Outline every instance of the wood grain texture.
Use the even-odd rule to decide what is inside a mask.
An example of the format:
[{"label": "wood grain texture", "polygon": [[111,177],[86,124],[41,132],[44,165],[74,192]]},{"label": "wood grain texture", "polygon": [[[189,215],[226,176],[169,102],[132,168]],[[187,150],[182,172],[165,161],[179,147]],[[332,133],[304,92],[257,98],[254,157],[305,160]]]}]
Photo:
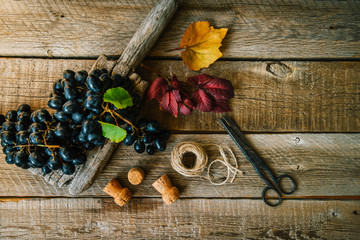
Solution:
[{"label": "wood grain texture", "polygon": [[[232,111],[228,115],[233,117],[243,131],[263,131],[300,132],[305,131],[323,132],[358,132],[360,128],[360,81],[360,62],[306,62],[298,61],[274,62],[222,61],[216,63],[208,69],[202,70],[201,73],[206,73],[216,77],[228,79],[232,82],[235,90],[235,97],[229,101]],[[159,104],[154,100],[144,104],[141,111],[144,115],[151,116],[159,120],[164,127],[175,130],[200,131],[224,131],[223,127],[218,124],[218,119],[221,114],[202,113],[198,111],[194,111],[191,116],[179,116],[175,118],[168,114],[159,110]],[[187,77],[200,74],[190,70],[181,61],[145,61],[144,64],[168,76],[176,75],[180,81],[186,81]],[[142,77],[150,82],[157,76],[142,67],[138,72]]]},{"label": "wood grain texture", "polygon": [[[180,56],[179,52],[165,52],[178,46],[187,26],[193,22],[207,20],[217,28],[224,27],[230,28],[228,34],[224,40],[222,49],[224,57],[233,58],[347,58],[359,58],[360,54],[360,14],[360,2],[351,0],[341,1],[328,0],[324,1],[303,0],[265,1],[230,0],[224,1],[203,0],[183,1],[178,12],[149,55],[158,57],[171,56]],[[112,55],[119,55],[130,40],[144,18],[157,1],[149,0],[131,1],[121,0],[117,1],[111,0],[107,1],[97,0],[85,1],[81,0],[67,1],[56,0],[52,1],[21,1],[3,0],[0,9],[1,14],[0,19],[0,56],[31,56],[62,57],[97,56],[101,54]]]},{"label": "wood grain texture", "polygon": [[305,200],[287,201],[277,208],[268,207],[261,200],[232,200],[180,199],[170,206],[166,206],[161,199],[132,199],[125,207],[118,207],[110,198],[74,199],[54,198],[56,199],[34,199],[0,203],[0,235],[1,239],[96,239],[242,239],[358,239],[360,220],[359,216],[360,205],[358,201],[310,201]]},{"label": "wood grain texture", "polygon": [[[232,141],[228,135],[222,134],[181,134],[174,135],[169,139],[166,151],[157,153],[152,156],[145,154],[138,154],[130,147],[121,146],[117,148],[108,164],[94,183],[91,188],[80,195],[89,197],[96,196],[107,196],[102,190],[110,180],[116,177],[122,186],[128,188],[133,192],[135,197],[155,197],[160,196],[151,184],[164,174],[168,174],[174,186],[178,187],[181,193],[181,197],[235,198],[260,198],[265,183],[259,177],[252,166]],[[278,175],[288,172],[297,182],[298,188],[295,193],[286,197],[293,198],[306,198],[331,197],[347,199],[360,198],[360,161],[360,134],[251,134],[247,136],[260,155],[274,171]],[[169,157],[174,146],[181,141],[194,141],[204,144],[215,143],[230,146],[238,160],[239,168],[245,172],[244,176],[238,175],[234,182],[221,186],[214,186],[203,176],[191,178],[184,177],[176,172],[171,167]],[[0,153],[0,196],[21,196],[25,197],[34,196],[70,196],[68,192],[47,184],[40,178],[33,176],[26,171],[15,166],[6,164],[4,160],[4,155]],[[137,166],[141,167],[145,171],[146,177],[143,183],[137,186],[133,186],[128,182],[127,174],[130,169]],[[226,169],[219,164],[214,164],[212,173],[219,181],[226,175]],[[211,161],[220,156],[217,148],[207,148],[209,156]]]},{"label": "wood grain texture", "polygon": [[[319,62],[307,61],[275,62],[221,61],[216,63],[209,69],[201,71],[212,75],[228,79],[233,83],[235,90],[235,98],[229,101],[233,112],[229,113],[244,131],[261,132],[307,132],[311,131],[322,132],[358,132],[360,128],[360,109],[359,105],[360,81],[360,62]],[[90,69],[94,60],[64,60],[0,58],[0,112],[4,113],[25,102],[30,104],[34,109],[46,106],[53,82],[60,77],[63,70],[69,68],[77,71],[83,69]],[[141,111],[146,117],[158,119],[165,128],[178,131],[224,131],[221,125],[217,124],[219,115],[220,114],[193,112],[191,116],[175,118],[166,113],[160,111],[157,102],[147,102]],[[186,77],[199,74],[187,69],[181,61],[145,61],[145,64],[169,76],[176,74],[180,81],[186,81]],[[151,81],[156,77],[147,70],[141,68],[136,71],[146,80]],[[292,74],[287,70],[291,68]]]}]

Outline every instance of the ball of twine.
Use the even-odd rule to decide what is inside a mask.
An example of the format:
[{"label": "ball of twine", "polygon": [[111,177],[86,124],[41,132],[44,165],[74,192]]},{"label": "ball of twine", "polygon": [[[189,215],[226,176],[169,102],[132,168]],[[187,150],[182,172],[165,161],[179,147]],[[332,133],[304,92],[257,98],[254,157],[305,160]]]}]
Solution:
[{"label": "ball of twine", "polygon": [[[185,141],[186,142],[181,142],[175,146],[172,152],[171,157],[171,165],[173,169],[184,176],[193,177],[200,176],[205,169],[207,165],[208,161],[208,156],[204,148],[200,144],[195,142]],[[207,172],[207,177],[210,182],[214,185],[222,185],[226,183],[230,177],[232,172],[233,176],[231,182],[233,182],[237,174],[238,173],[242,174],[242,171],[238,169],[238,166],[235,155],[229,147],[223,146],[216,144],[207,144],[203,146],[215,146],[219,148],[219,152],[223,159],[216,159],[211,162],[208,167]],[[214,182],[210,174],[211,167],[215,162],[219,162],[227,167],[227,176],[225,180],[221,182]],[[191,153],[195,155],[196,159],[193,167],[191,168],[186,167],[183,162],[183,158],[186,153]],[[235,167],[230,163],[225,153],[224,148],[229,152],[231,157],[235,163]]]},{"label": "ball of twine", "polygon": [[[203,147],[199,144],[195,142],[182,142],[178,144],[174,147],[174,148],[171,155],[171,164],[174,169],[175,170],[181,174],[185,176],[190,177],[198,176],[203,172],[206,167],[208,161],[208,157]],[[196,159],[193,167],[191,168],[186,167],[183,163],[183,156],[187,153],[193,153],[196,157]]]}]

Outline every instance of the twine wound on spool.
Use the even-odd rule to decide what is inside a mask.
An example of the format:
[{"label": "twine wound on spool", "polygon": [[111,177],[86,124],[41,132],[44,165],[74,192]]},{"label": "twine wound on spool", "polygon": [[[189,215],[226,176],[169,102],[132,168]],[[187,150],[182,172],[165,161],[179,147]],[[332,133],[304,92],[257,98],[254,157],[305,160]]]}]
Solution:
[{"label": "twine wound on spool", "polygon": [[[223,159],[216,159],[211,162],[208,167],[207,172],[207,177],[210,182],[214,185],[224,185],[229,179],[232,172],[233,176],[230,182],[233,182],[237,174],[238,173],[242,174],[242,171],[238,169],[238,165],[234,154],[230,148],[222,145],[214,144],[206,144],[202,146],[199,143],[187,141],[186,142],[182,142],[176,145],[173,150],[171,156],[171,165],[176,171],[184,176],[189,177],[193,177],[200,176],[204,171],[207,165],[208,161],[208,156],[203,146],[217,146],[221,155]],[[212,165],[216,162],[221,163],[227,167],[227,176],[225,180],[221,182],[214,182],[211,177],[210,171]],[[187,153],[191,153],[195,155],[196,159],[193,167],[191,168],[186,167],[183,162],[183,156]],[[235,163],[235,167],[230,163],[225,153],[224,149],[226,149],[230,154]]]}]

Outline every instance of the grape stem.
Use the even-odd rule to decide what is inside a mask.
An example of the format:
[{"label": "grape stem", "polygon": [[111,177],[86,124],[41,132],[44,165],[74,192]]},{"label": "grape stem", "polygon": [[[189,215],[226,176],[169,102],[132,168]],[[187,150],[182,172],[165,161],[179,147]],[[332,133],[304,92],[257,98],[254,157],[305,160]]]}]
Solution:
[{"label": "grape stem", "polygon": [[163,75],[155,70],[141,63],[140,66],[141,67],[145,68],[155,73],[166,80],[169,85],[171,85],[171,83],[168,78]]},{"label": "grape stem", "polygon": [[139,130],[128,120],[119,114],[114,110],[111,110],[109,109],[110,112],[114,114],[121,119],[130,125],[131,125],[131,127],[137,131]]}]

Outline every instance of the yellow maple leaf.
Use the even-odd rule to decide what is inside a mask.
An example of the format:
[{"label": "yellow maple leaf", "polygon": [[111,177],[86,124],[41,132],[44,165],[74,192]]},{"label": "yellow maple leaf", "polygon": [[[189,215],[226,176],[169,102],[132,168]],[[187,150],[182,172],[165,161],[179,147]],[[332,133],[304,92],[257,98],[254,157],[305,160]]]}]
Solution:
[{"label": "yellow maple leaf", "polygon": [[220,53],[219,47],[222,46],[221,42],[225,36],[228,30],[227,28],[215,29],[212,27],[208,21],[200,21],[191,24],[186,30],[182,39],[180,45],[179,49],[186,49],[181,52],[181,56],[186,65],[191,69],[197,71],[208,66],[213,63],[224,54]]}]

